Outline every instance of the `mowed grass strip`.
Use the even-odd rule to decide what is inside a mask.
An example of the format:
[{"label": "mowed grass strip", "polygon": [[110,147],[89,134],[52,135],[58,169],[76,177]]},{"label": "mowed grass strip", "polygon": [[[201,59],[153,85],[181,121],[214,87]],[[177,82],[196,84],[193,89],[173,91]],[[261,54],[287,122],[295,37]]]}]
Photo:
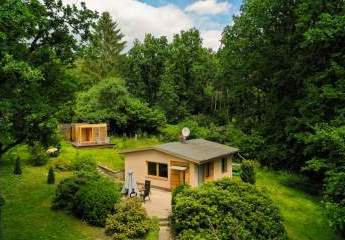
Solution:
[{"label": "mowed grass strip", "polygon": [[284,224],[290,240],[340,240],[341,238],[337,236],[334,231],[330,228],[322,206],[320,200],[301,191],[284,185],[283,183],[296,176],[285,172],[277,172],[260,169],[257,174],[257,186],[268,192],[276,206],[278,206],[284,219]]}]

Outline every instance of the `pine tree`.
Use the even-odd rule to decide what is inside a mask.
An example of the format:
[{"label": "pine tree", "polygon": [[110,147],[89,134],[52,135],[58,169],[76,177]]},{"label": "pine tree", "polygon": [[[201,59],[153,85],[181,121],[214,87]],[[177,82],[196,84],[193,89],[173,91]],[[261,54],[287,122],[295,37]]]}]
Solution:
[{"label": "pine tree", "polygon": [[256,182],[255,164],[255,162],[250,160],[246,160],[242,162],[241,167],[241,172],[240,176],[243,181],[251,184],[255,184]]},{"label": "pine tree", "polygon": [[48,170],[48,174],[47,183],[50,184],[54,184],[55,182],[55,176],[53,167],[50,167],[49,172]]},{"label": "pine tree", "polygon": [[113,21],[109,13],[108,12],[104,12],[98,21],[92,33],[90,44],[83,59],[80,61],[80,65],[81,71],[87,79],[83,81],[85,81],[87,86],[93,85],[98,82],[102,79],[109,77],[113,77],[118,75],[121,71],[121,65],[123,64],[124,54],[122,53],[125,47],[126,43],[123,39],[124,36],[121,32],[118,26],[118,22]]},{"label": "pine tree", "polygon": [[20,159],[18,156],[15,160],[14,169],[13,173],[16,175],[21,175],[22,173]]}]

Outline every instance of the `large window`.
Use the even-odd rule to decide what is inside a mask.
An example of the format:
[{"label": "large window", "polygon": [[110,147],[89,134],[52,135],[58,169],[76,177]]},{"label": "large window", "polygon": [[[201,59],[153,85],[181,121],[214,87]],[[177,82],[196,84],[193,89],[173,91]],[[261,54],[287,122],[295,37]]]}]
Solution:
[{"label": "large window", "polygon": [[205,166],[205,177],[209,177],[210,175],[210,163],[206,163]]},{"label": "large window", "polygon": [[227,159],[226,158],[222,158],[221,162],[222,172],[223,173],[227,172]]},{"label": "large window", "polygon": [[147,164],[148,170],[148,175],[153,176],[155,176],[167,178],[168,176],[168,166],[167,164],[151,162],[148,162],[148,166]]}]

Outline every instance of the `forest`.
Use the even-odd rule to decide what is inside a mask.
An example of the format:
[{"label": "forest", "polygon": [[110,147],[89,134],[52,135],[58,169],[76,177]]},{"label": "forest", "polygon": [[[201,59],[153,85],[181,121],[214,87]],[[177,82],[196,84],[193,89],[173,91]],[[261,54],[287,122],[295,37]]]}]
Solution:
[{"label": "forest", "polygon": [[306,191],[321,197],[332,226],[345,235],[345,5],[343,0],[245,0],[241,8],[241,13],[223,31],[221,45],[218,51],[205,48],[199,30],[194,28],[176,33],[171,41],[166,37],[148,33],[143,41],[136,40],[129,50],[117,22],[108,12],[98,13],[88,9],[86,5],[65,5],[59,0],[29,1],[1,0],[0,7],[0,157],[19,144],[33,145],[38,142],[48,147],[58,141],[56,131],[58,123],[83,122],[107,122],[113,135],[165,135],[176,141],[180,127],[187,126],[191,129],[192,137],[200,137],[236,146],[245,158],[254,160],[264,167],[289,171],[304,175],[306,180],[298,185]]}]

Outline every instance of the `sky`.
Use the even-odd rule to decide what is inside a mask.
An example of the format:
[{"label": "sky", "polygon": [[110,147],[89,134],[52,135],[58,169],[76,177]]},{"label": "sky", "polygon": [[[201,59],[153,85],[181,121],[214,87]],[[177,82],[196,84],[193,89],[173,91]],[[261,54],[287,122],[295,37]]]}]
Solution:
[{"label": "sky", "polygon": [[133,44],[134,39],[143,40],[146,33],[151,33],[157,37],[162,35],[167,36],[170,41],[174,34],[178,33],[182,30],[187,30],[194,27],[200,30],[201,36],[205,47],[217,50],[220,45],[220,41],[221,34],[225,26],[232,23],[232,16],[239,14],[240,5],[242,0],[63,0],[66,4],[85,2],[88,8],[95,10],[99,12],[108,11],[116,22],[117,21],[122,32],[125,36],[127,43],[126,49],[129,49]]}]

